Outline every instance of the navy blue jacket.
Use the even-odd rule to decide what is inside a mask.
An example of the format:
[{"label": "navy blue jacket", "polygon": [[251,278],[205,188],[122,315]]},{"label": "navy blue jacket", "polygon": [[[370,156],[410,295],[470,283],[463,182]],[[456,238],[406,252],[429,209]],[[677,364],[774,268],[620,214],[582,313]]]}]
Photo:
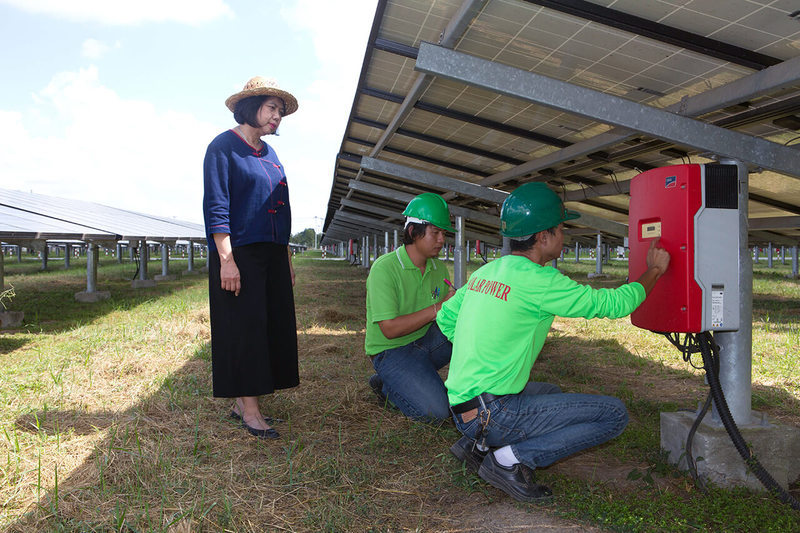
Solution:
[{"label": "navy blue jacket", "polygon": [[285,172],[273,149],[264,142],[261,150],[257,151],[232,130],[227,130],[216,137],[208,147],[204,161],[204,193],[203,206],[205,226],[210,251],[217,251],[212,233],[230,233],[232,248],[258,242],[273,242],[279,244],[288,244],[291,230],[291,213]]}]

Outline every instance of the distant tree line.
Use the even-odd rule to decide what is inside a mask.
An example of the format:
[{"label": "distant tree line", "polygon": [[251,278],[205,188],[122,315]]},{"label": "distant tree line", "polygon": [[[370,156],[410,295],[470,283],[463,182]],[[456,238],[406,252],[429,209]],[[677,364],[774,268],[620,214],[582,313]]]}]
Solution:
[{"label": "distant tree line", "polygon": [[315,246],[315,238],[316,234],[314,228],[307,228],[302,231],[291,236],[290,241],[292,243],[306,245],[310,249]]}]

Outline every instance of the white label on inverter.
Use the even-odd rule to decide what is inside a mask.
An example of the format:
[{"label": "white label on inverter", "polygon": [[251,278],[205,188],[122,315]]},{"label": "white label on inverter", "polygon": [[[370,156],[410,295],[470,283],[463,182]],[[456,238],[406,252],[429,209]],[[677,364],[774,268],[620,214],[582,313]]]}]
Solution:
[{"label": "white label on inverter", "polygon": [[722,327],[723,319],[724,290],[715,289],[711,291],[711,323],[712,327]]}]

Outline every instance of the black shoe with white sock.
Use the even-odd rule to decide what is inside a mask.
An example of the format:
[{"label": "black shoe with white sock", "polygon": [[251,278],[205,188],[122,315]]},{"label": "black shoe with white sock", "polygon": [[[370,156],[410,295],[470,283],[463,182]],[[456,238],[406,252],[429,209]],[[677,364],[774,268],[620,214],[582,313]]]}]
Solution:
[{"label": "black shoe with white sock", "polygon": [[487,453],[478,471],[479,476],[493,486],[505,492],[519,501],[532,502],[539,502],[546,501],[552,498],[552,492],[548,487],[535,483],[533,470],[522,463],[518,463],[511,467],[504,467],[498,463],[493,453]]}]

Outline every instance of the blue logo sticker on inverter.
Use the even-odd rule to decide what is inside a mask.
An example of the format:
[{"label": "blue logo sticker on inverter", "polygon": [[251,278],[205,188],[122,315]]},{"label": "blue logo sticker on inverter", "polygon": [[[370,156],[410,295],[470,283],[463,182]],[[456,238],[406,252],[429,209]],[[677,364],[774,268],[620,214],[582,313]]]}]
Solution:
[{"label": "blue logo sticker on inverter", "polygon": [[665,178],[665,188],[675,188],[676,186],[677,181],[677,177],[675,176],[669,176]]}]

